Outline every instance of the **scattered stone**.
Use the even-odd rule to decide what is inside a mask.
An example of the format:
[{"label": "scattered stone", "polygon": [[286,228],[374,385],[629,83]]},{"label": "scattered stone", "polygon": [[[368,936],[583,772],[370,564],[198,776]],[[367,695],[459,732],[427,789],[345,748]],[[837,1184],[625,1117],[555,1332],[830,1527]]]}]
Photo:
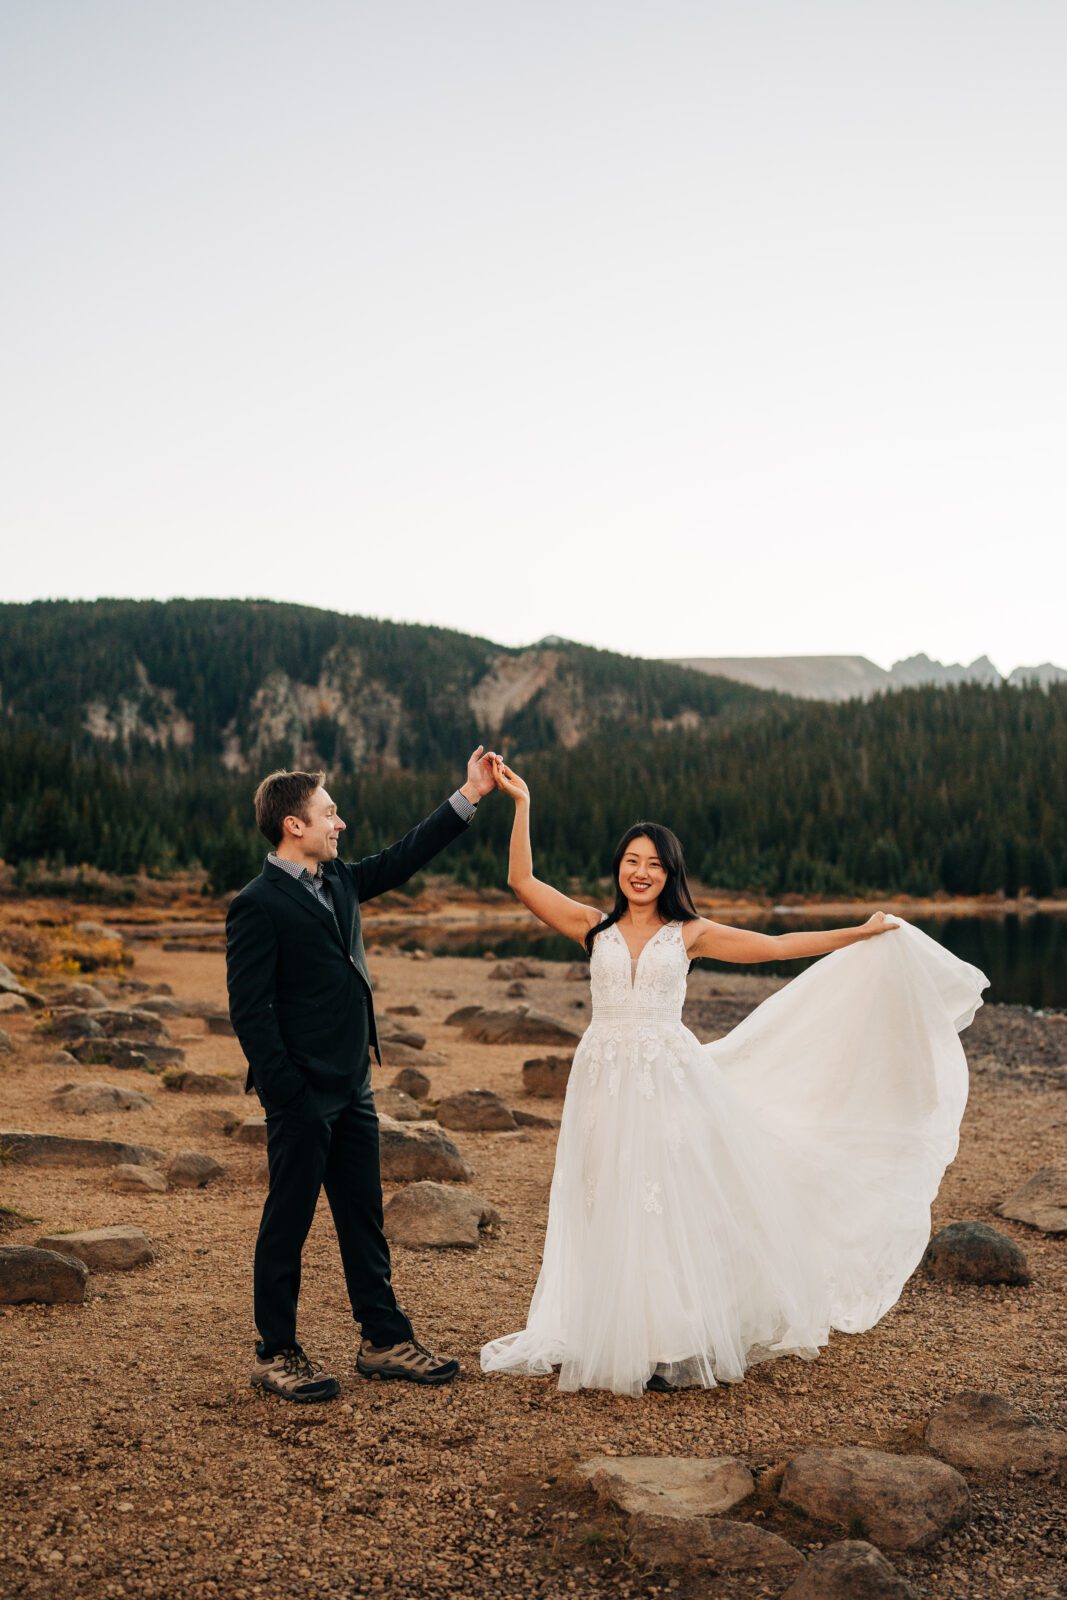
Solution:
[{"label": "scattered stone", "polygon": [[178,1046],[157,1044],[151,1041],[136,1041],[104,1038],[83,1040],[72,1043],[71,1052],[82,1065],[106,1065],[118,1070],[142,1070],[152,1072],[168,1065],[181,1064],[185,1059],[185,1051]]},{"label": "scattered stone", "polygon": [[113,1166],[122,1163],[153,1166],[163,1161],[163,1153],[155,1149],[108,1139],[95,1139],[16,1131],[0,1132],[0,1146],[5,1147],[12,1158],[25,1165],[54,1166]]},{"label": "scattered stone", "polygon": [[82,1260],[55,1251],[29,1247],[0,1247],[0,1304],[12,1305],[30,1302],[48,1304],[81,1303],[85,1300],[88,1270]]},{"label": "scattered stone", "polygon": [[77,1059],[69,1050],[60,1049],[51,1053],[46,1059],[46,1064],[68,1066],[78,1064]]},{"label": "scattered stone", "polygon": [[444,1000],[452,1000],[456,998],[455,990],[447,988],[436,988],[429,991],[433,998]]},{"label": "scattered stone", "polygon": [[43,1008],[46,1004],[43,997],[22,984],[8,966],[0,961],[0,993],[13,994],[26,1000],[32,1008]]},{"label": "scattered stone", "polygon": [[107,927],[99,922],[86,920],[73,923],[73,931],[84,937],[122,942],[122,935],[115,930]]},{"label": "scattered stone", "polygon": [[75,1008],[88,1009],[106,1007],[107,999],[101,989],[94,985],[81,982],[50,982],[41,986],[51,1007]]},{"label": "scattered stone", "polygon": [[560,1125],[558,1120],[513,1107],[511,1113],[517,1126],[521,1128],[558,1129]]},{"label": "scattered stone", "polygon": [[464,1005],[445,1017],[445,1026],[461,1026],[473,1018],[481,1015],[484,1009],[481,1005]]},{"label": "scattered stone", "polygon": [[573,1057],[550,1056],[528,1060],[522,1064],[522,1086],[525,1093],[533,1097],[562,1099],[565,1094],[572,1064]]},{"label": "scattered stone", "polygon": [[188,1187],[204,1187],[207,1183],[224,1175],[225,1169],[213,1158],[206,1154],[189,1151],[183,1151],[174,1156],[166,1170],[167,1181],[173,1186]]},{"label": "scattered stone", "polygon": [[92,1270],[124,1271],[155,1260],[155,1254],[150,1241],[142,1229],[132,1226],[118,1225],[78,1232],[46,1235],[38,1240],[38,1248],[73,1256]]},{"label": "scattered stone", "polygon": [[152,1167],[123,1164],[118,1164],[112,1174],[113,1187],[127,1191],[167,1192],[167,1183],[162,1174]]},{"label": "scattered stone", "polygon": [[499,1214],[478,1195],[437,1182],[414,1182],[399,1191],[389,1200],[384,1212],[385,1233],[390,1242],[413,1248],[477,1248],[482,1230],[499,1224]]},{"label": "scattered stone", "polygon": [[551,1016],[520,1007],[507,1011],[482,1010],[463,1025],[463,1038],[471,1041],[496,1044],[529,1043],[576,1045],[580,1036],[568,1025]]},{"label": "scattered stone", "polygon": [[971,1221],[954,1223],[942,1229],[932,1238],[923,1258],[922,1265],[935,1279],[982,1284],[1028,1285],[1030,1280],[1025,1253],[1014,1240],[985,1224]]},{"label": "scattered stone", "polygon": [[13,1042],[9,1034],[4,1030],[0,1028],[0,1054],[5,1054],[13,1052],[14,1047]]},{"label": "scattered stone", "polygon": [[782,1595],[782,1600],[912,1600],[913,1591],[878,1549],[865,1541],[849,1540],[835,1543],[813,1554],[798,1577]]},{"label": "scattered stone", "polygon": [[1049,1234],[1061,1234],[1067,1232],[1067,1162],[1058,1162],[1042,1168],[998,1207],[999,1213],[1006,1218],[1022,1222]]},{"label": "scattered stone", "polygon": [[483,1132],[513,1130],[517,1124],[508,1106],[499,1095],[484,1089],[472,1089],[447,1096],[439,1100],[437,1107],[437,1119],[441,1126],[454,1130]]},{"label": "scattered stone", "polygon": [[381,1172],[384,1182],[408,1183],[425,1179],[466,1182],[473,1176],[472,1171],[444,1130],[435,1124],[405,1125],[385,1115],[379,1118]]},{"label": "scattered stone", "polygon": [[525,983],[520,980],[512,981],[505,992],[507,997],[512,998],[524,998],[529,994]]},{"label": "scattered stone", "polygon": [[590,978],[590,968],[588,962],[579,961],[567,964],[562,975],[565,981],[587,983]]},{"label": "scattered stone", "polygon": [[168,1038],[168,1031],[162,1019],[151,1011],[136,1009],[129,1010],[119,1008],[107,1007],[92,1013],[92,1019],[108,1038],[163,1039]]},{"label": "scattered stone", "polygon": [[925,1437],[929,1447],[955,1467],[1026,1472],[1062,1471],[1067,1465],[1067,1432],[1042,1425],[1029,1418],[996,1394],[964,1391],[938,1410],[927,1425]]},{"label": "scattered stone", "polygon": [[236,1096],[243,1093],[243,1085],[233,1077],[214,1073],[203,1073],[190,1070],[167,1071],[163,1077],[164,1086],[168,1090],[187,1094]]},{"label": "scattered stone", "polygon": [[762,1568],[801,1568],[804,1564],[804,1557],[784,1539],[757,1525],[720,1517],[681,1516],[641,1513],[631,1517],[628,1531],[630,1551],[648,1566],[694,1568],[719,1572],[758,1570]]},{"label": "scattered stone", "polygon": [[420,1052],[424,1049],[427,1037],[416,1029],[388,1025],[383,1029],[379,1027],[379,1039],[382,1044],[401,1045]]},{"label": "scattered stone", "polygon": [[20,994],[4,992],[0,994],[0,1013],[8,1013],[25,1012],[30,1009],[29,1002]]},{"label": "scattered stone", "polygon": [[55,1010],[44,1023],[38,1025],[42,1031],[57,1035],[66,1042],[87,1039],[99,1039],[103,1037],[103,1028],[93,1015],[78,1009],[63,1008]]},{"label": "scattered stone", "polygon": [[413,1099],[419,1101],[426,1099],[430,1095],[431,1081],[427,1074],[416,1067],[409,1066],[401,1069],[391,1081],[391,1087],[400,1090]]},{"label": "scattered stone", "polygon": [[160,992],[138,1000],[138,1010],[147,1011],[164,1018],[205,1018],[220,1014],[217,1002],[202,1000],[174,998],[171,994]]},{"label": "scattered stone", "polygon": [[265,1146],[267,1142],[267,1129],[265,1115],[250,1117],[239,1123],[233,1135],[236,1141],[240,1143],[261,1146]]},{"label": "scattered stone", "polygon": [[404,1016],[418,1016],[422,1014],[419,1006],[415,1004],[403,1004],[386,1007],[386,1011],[388,1015]]},{"label": "scattered stone", "polygon": [[405,1092],[392,1086],[383,1086],[374,1091],[374,1098],[377,1111],[380,1115],[384,1114],[403,1122],[422,1121],[422,1109],[417,1101]]},{"label": "scattered stone", "polygon": [[65,1085],[54,1094],[52,1104],[56,1109],[79,1115],[94,1113],[148,1109],[153,1104],[149,1097],[137,1091],[116,1086],[102,1082],[84,1082]]},{"label": "scattered stone", "polygon": [[544,974],[542,968],[537,964],[522,958],[499,963],[489,975],[490,981],[506,981],[543,978]]},{"label": "scattered stone", "polygon": [[189,1131],[197,1131],[205,1134],[231,1138],[244,1120],[240,1112],[241,1108],[234,1106],[226,1108],[215,1106],[201,1106],[185,1119]]},{"label": "scattered stone", "polygon": [[640,1456],[622,1457],[597,1456],[577,1466],[578,1475],[590,1485],[598,1497],[630,1515],[646,1514],[659,1518],[689,1519],[717,1515],[734,1507],[754,1492],[754,1477],[745,1463],[734,1457],[705,1458]]},{"label": "scattered stone", "polygon": [[207,1033],[214,1036],[235,1037],[235,1031],[228,1014],[216,1011],[208,1015],[205,1019],[207,1027]]},{"label": "scattered stone", "polygon": [[968,1487],[959,1473],[945,1463],[916,1456],[903,1457],[868,1448],[844,1447],[810,1450],[789,1461],[779,1493],[783,1503],[798,1508],[814,1520],[843,1526],[851,1532],[861,1531],[881,1547],[906,1550],[925,1547],[968,1519],[970,1508]]},{"label": "scattered stone", "polygon": [[383,1062],[391,1066],[443,1067],[448,1064],[447,1057],[424,1049],[418,1049],[393,1041],[382,1043]]}]

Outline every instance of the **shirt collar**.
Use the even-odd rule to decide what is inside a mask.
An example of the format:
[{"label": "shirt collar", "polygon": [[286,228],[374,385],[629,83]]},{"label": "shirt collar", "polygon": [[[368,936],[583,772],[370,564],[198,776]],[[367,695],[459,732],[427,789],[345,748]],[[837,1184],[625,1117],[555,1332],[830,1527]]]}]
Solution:
[{"label": "shirt collar", "polygon": [[323,878],[322,864],[318,862],[315,875],[300,864],[278,856],[275,852],[269,852],[267,860],[275,867],[279,868],[298,881],[306,875],[311,882],[321,882]]}]

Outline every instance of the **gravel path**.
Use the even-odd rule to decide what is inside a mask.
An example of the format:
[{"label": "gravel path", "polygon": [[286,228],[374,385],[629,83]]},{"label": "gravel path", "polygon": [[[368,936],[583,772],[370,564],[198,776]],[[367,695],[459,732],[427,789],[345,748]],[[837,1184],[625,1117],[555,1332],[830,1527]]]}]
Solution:
[{"label": "gravel path", "polygon": [[[361,1382],[351,1369],[355,1346],[327,1207],[320,1208],[305,1257],[301,1337],[342,1375],[342,1399],[324,1408],[292,1408],[249,1389],[251,1252],[264,1191],[262,1150],[238,1145],[218,1127],[226,1111],[254,1114],[256,1103],[171,1094],[150,1074],[44,1064],[55,1043],[33,1034],[33,1016],[4,1015],[15,1052],[0,1059],[6,1126],[204,1150],[225,1164],[227,1175],[204,1190],[118,1194],[104,1170],[0,1167],[4,1202],[40,1220],[7,1228],[5,1244],[33,1244],[42,1232],[132,1222],[151,1235],[158,1260],[131,1273],[94,1276],[84,1307],[12,1307],[0,1313],[3,1430],[0,1583],[5,1594],[36,1597],[137,1596],[139,1600],[305,1596],[492,1597],[775,1596],[783,1582],[651,1575],[629,1558],[619,1524],[573,1482],[573,1464],[595,1454],[743,1455],[762,1478],[758,1499],[742,1512],[809,1549],[827,1535],[780,1509],[770,1489],[786,1459],[812,1444],[864,1444],[913,1451],[935,1406],[964,1388],[992,1390],[1048,1422],[1063,1396],[1064,1244],[997,1216],[996,1203],[1064,1147],[1067,1020],[988,1006],[965,1038],[975,1075],[959,1153],[935,1206],[935,1225],[972,1218],[993,1224],[1025,1248],[1034,1280],[1030,1288],[955,1288],[917,1276],[879,1327],[859,1338],[837,1335],[817,1363],[784,1360],[757,1368],[742,1385],[662,1396],[559,1395],[553,1380],[484,1379],[477,1366],[480,1343],[521,1326],[537,1271],[555,1139],[552,1130],[454,1136],[475,1170],[474,1188],[502,1212],[502,1229],[476,1252],[394,1252],[394,1280],[426,1343],[463,1361],[461,1380],[439,1392]],[[1062,1492],[1048,1481],[968,1474],[975,1506],[970,1523],[925,1554],[892,1558],[926,1600],[1051,1600],[1065,1589]],[[540,1047],[464,1045],[442,1019],[465,1002],[509,1004],[487,961],[372,954],[381,1007],[417,1005],[415,1024],[450,1065],[430,1070],[436,1092],[481,1086],[550,1116],[559,1106],[520,1099],[520,1064]],[[780,980],[695,972],[688,1021],[705,1038],[725,1032]],[[139,945],[133,973],[184,996],[225,1002],[222,956]],[[154,1097],[151,1110],[64,1118],[48,1104],[53,1088],[88,1077],[138,1088]],[[196,1071],[244,1071],[236,1041],[208,1036],[200,1019],[168,1024]],[[527,982],[528,1004],[581,1025],[589,1013],[586,987],[555,974]]]}]

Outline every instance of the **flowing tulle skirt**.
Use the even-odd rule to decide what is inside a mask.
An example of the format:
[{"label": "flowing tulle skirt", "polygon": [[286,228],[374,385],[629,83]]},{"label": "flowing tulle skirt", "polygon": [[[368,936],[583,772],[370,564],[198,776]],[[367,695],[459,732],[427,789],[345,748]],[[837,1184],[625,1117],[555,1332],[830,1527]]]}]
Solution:
[{"label": "flowing tulle skirt", "polygon": [[971,1022],[989,980],[910,924],[827,956],[772,995],[724,1038],[703,1046],[682,1024],[636,1006],[624,1025],[594,1019],[576,1051],[563,1109],[543,1259],[525,1330],[484,1345],[482,1369],[544,1375],[559,1367],[561,1389],[598,1388],[637,1395],[657,1366],[676,1385],[739,1381],[753,1362],[786,1353],[813,1359],[833,1328],[852,1333],[869,1328],[893,1305],[928,1244],[931,1201],[955,1152],[967,1091],[966,1063],[958,1033]]}]

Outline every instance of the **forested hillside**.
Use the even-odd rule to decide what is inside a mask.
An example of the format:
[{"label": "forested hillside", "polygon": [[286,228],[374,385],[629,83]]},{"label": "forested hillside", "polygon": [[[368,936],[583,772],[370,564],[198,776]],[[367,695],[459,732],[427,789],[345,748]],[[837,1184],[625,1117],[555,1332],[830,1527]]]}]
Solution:
[{"label": "forested hillside", "polygon": [[[216,888],[234,887],[258,869],[265,846],[252,827],[250,797],[260,773],[308,752],[305,711],[298,704],[286,736],[261,745],[247,706],[266,674],[285,673],[291,686],[317,682],[324,651],[359,649],[362,672],[396,697],[404,732],[359,762],[352,742],[365,706],[356,683],[341,727],[335,712],[312,737],[311,755],[324,761],[349,830],[346,854],[372,849],[396,836],[460,782],[464,758],[477,738],[492,738],[531,780],[538,870],[546,876],[592,883],[607,871],[615,838],[635,817],[661,819],[682,835],[693,871],[709,885],[785,893],[1049,893],[1067,888],[1067,685],[923,688],[833,705],[763,695],[673,668],[566,645],[515,653],[466,636],[255,603],[181,603],[149,607],[105,601],[89,606],[0,607],[0,856],[29,874],[35,862],[93,865],[118,874],[205,866]],[[467,883],[503,884],[510,806],[491,795],[472,829],[438,864]],[[153,739],[148,716],[87,727],[85,707],[101,701],[117,717],[130,684],[132,658],[139,662],[173,727],[184,717],[193,732]],[[514,663],[510,694],[533,654],[553,656],[552,674],[519,705],[490,729],[488,700],[477,716],[479,685],[501,682],[501,662]],[[237,761],[222,732],[232,723],[248,732]],[[566,740],[559,725],[565,688],[572,710]],[[341,759],[330,758],[330,738],[345,745]]]}]

